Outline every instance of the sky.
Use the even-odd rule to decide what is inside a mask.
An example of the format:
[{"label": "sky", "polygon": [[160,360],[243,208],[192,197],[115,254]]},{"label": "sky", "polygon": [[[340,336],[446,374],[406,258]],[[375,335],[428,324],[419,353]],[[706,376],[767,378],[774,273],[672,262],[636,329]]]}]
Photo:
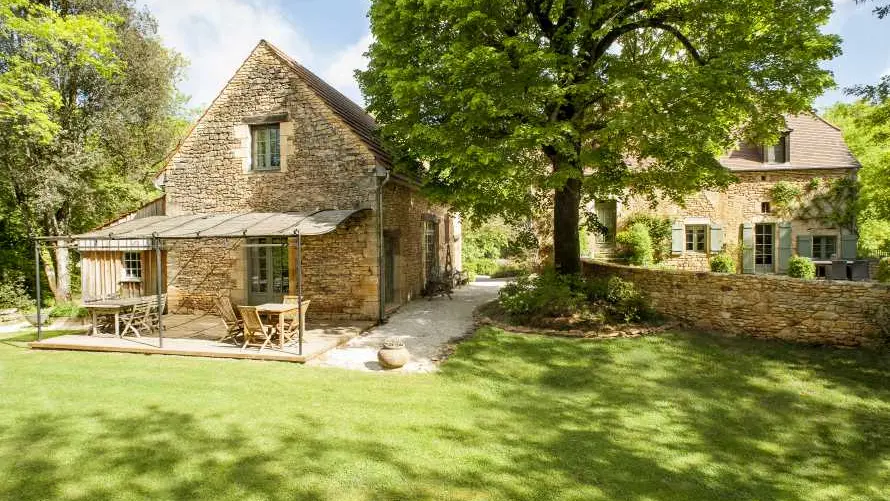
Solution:
[{"label": "sky", "polygon": [[[364,103],[353,75],[354,69],[365,69],[367,62],[363,55],[371,40],[367,11],[371,0],[136,0],[151,11],[159,22],[159,33],[165,44],[181,53],[190,63],[179,89],[191,98],[189,107],[204,107],[209,104],[260,40],[264,38],[278,47],[359,104]],[[858,84],[874,83],[884,74],[890,73],[890,19],[879,20],[872,14],[870,5],[856,5],[853,0],[836,0],[834,15],[824,31],[841,35],[843,42],[843,55],[823,65],[834,73],[838,87],[817,99],[814,105],[821,110],[839,100],[851,100],[843,92],[843,88]]]}]

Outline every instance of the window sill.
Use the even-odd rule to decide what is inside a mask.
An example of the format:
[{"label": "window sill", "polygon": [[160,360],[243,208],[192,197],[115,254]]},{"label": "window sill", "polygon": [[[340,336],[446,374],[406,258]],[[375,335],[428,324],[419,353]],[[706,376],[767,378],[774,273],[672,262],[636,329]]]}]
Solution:
[{"label": "window sill", "polygon": [[125,277],[120,279],[119,278],[119,283],[138,283],[142,282],[142,278],[130,277]]},{"label": "window sill", "polygon": [[257,170],[250,170],[246,172],[246,174],[251,175],[252,175],[275,174],[284,172],[283,170],[279,168],[279,169]]}]

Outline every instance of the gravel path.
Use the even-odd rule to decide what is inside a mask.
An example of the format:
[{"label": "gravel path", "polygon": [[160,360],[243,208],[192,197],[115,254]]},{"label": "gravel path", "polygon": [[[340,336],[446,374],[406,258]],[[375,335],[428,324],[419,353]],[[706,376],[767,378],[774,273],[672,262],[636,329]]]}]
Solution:
[{"label": "gravel path", "polygon": [[464,336],[473,326],[472,313],[476,307],[495,298],[504,281],[479,278],[476,282],[457,289],[452,295],[453,301],[444,296],[435,298],[431,301],[423,298],[408,303],[391,316],[386,324],[376,327],[345,345],[308,362],[308,365],[335,367],[367,371],[384,371],[378,363],[376,354],[384,339],[393,336],[402,337],[411,355],[411,361],[402,368],[392,372],[432,372],[438,370],[437,362],[442,355],[448,341]]}]

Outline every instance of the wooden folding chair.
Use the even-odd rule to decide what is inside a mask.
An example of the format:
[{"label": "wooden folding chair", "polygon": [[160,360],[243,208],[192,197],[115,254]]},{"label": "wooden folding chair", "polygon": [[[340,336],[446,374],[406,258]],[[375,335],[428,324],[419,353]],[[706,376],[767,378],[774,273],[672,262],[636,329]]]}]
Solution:
[{"label": "wooden folding chair", "polygon": [[226,333],[223,337],[219,339],[220,343],[231,339],[233,342],[237,342],[237,338],[243,334],[243,325],[242,320],[238,319],[228,296],[216,296],[213,301],[216,309],[226,329]]},{"label": "wooden folding chair", "polygon": [[[256,307],[248,306],[238,306],[243,321],[244,343],[241,348],[243,350],[249,345],[259,345],[261,350],[267,346],[271,342],[274,332],[274,327],[263,323],[257,311]],[[261,345],[256,338],[263,338]]]},{"label": "wooden folding chair", "polygon": [[122,337],[127,334],[128,331],[132,331],[136,338],[141,337],[140,332],[140,327],[144,327],[150,306],[149,302],[145,302],[134,305],[131,310],[120,314],[120,320],[124,325],[120,332],[120,336]]},{"label": "wooden folding chair", "polygon": [[303,299],[301,303],[298,296],[285,295],[283,298],[283,304],[300,304],[301,308],[292,312],[283,313],[286,332],[279,334],[285,337],[284,342],[286,343],[299,333],[300,325],[305,333],[305,318],[306,312],[311,301]]}]

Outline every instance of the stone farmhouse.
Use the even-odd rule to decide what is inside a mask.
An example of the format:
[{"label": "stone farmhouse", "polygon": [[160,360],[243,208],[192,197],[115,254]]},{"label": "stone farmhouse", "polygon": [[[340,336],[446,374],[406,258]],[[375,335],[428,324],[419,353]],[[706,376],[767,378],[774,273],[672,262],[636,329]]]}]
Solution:
[{"label": "stone farmhouse", "polygon": [[236,305],[281,302],[282,296],[299,292],[310,301],[309,318],[376,321],[383,313],[420,295],[428,279],[446,269],[460,269],[460,224],[458,218],[423,197],[415,180],[392,172],[392,158],[375,134],[376,123],[362,108],[266,41],[260,41],[170,157],[155,182],[164,192],[159,199],[80,238],[83,295],[86,300],[114,295],[144,295],[156,293],[156,283],[166,290],[170,312],[212,311],[212,300],[216,294],[228,294]]},{"label": "stone farmhouse", "polygon": [[787,130],[776,145],[742,145],[720,159],[721,164],[736,176],[737,181],[724,191],[705,191],[686,197],[683,204],[662,200],[654,208],[648,200],[632,198],[625,203],[612,200],[591,204],[598,218],[610,230],[606,236],[591,236],[590,248],[594,258],[609,259],[615,257],[615,236],[633,214],[644,213],[666,216],[672,223],[671,253],[664,264],[681,269],[705,271],[709,269],[709,258],[724,250],[737,259],[737,270],[743,273],[786,273],[790,256],[795,254],[812,258],[816,262],[819,275],[824,275],[831,259],[855,259],[857,240],[854,226],[839,223],[831,216],[843,210],[846,203],[836,195],[844,192],[844,183],[855,179],[859,166],[843,139],[840,130],[812,113],[786,117]]}]

